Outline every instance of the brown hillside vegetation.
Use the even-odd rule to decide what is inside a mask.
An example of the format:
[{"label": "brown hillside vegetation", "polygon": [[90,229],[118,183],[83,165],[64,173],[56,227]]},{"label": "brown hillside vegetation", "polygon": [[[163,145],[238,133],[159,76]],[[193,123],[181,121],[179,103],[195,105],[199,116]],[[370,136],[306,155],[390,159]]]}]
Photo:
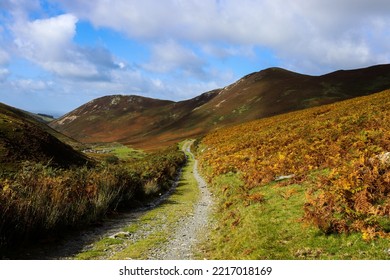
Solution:
[{"label": "brown hillside vegetation", "polygon": [[63,141],[76,146],[77,142],[55,131],[43,123],[39,122],[29,115],[19,110],[0,103],[0,171],[14,171],[18,169],[23,161],[39,162],[46,163],[51,162],[52,165],[60,167],[68,167],[73,165],[80,166],[88,163],[89,159],[79,152],[75,151],[71,146],[62,142]]},{"label": "brown hillside vegetation", "polygon": [[[107,96],[93,100],[51,123],[52,127],[78,140],[86,143],[95,142],[119,142],[128,144],[132,144],[138,147],[149,148],[166,146],[178,142],[168,139],[164,139],[162,144],[158,138],[160,131],[168,131],[172,125],[194,109],[206,103],[216,95],[217,91],[212,91],[192,99],[179,102],[160,100],[138,96],[127,96],[119,95]],[[149,142],[147,147],[145,145],[146,138]]]},{"label": "brown hillside vegetation", "polygon": [[238,124],[243,122],[334,102],[385,90],[390,87],[390,65],[378,65],[368,68],[335,72],[320,76],[309,76],[292,72],[279,68],[271,68],[247,75],[233,84],[226,87],[209,92],[189,100],[178,102],[166,101],[134,96],[108,96],[94,100],[69,113],[63,117],[51,123],[52,127],[82,142],[110,142],[115,141],[146,149],[152,149],[171,144],[183,139],[203,135],[211,130],[233,124]]},{"label": "brown hillside vegetation", "polygon": [[[294,112],[217,130],[201,139],[199,152],[201,164],[208,174],[211,181],[225,174],[236,174],[244,181],[243,187],[231,189],[229,184],[222,186],[221,193],[227,197],[241,197],[234,201],[225,201],[225,209],[233,209],[242,205],[249,205],[267,200],[262,189],[270,184],[276,184],[275,188],[282,190],[284,186],[297,185],[290,193],[282,193],[285,200],[294,195],[299,188],[305,187],[306,199],[302,220],[316,226],[326,234],[361,232],[363,240],[371,240],[378,237],[390,237],[390,89],[380,93],[323,106]],[[235,213],[232,218],[238,225],[243,218]]]},{"label": "brown hillside vegetation", "polygon": [[179,169],[185,163],[185,155],[175,147],[174,147],[118,165],[102,164],[97,165],[92,168],[85,167],[76,167],[64,169],[54,168],[42,164],[24,163],[19,171],[8,177],[0,177],[0,260],[5,255],[12,254],[13,249],[22,247],[28,243],[46,238],[60,238],[62,233],[70,229],[89,225],[102,219],[109,213],[117,210],[138,207],[148,200],[170,189]]}]

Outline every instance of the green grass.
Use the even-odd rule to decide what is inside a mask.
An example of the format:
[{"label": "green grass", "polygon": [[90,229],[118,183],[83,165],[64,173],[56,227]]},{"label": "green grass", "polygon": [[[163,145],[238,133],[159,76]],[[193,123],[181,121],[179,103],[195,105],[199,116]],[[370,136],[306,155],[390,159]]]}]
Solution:
[{"label": "green grass", "polygon": [[11,176],[0,170],[0,224],[0,250],[11,252],[14,248],[21,247],[53,235],[65,228],[81,227],[100,220],[110,213],[126,207],[135,207],[156,197],[170,186],[180,168],[185,162],[185,155],[174,146],[169,149],[152,154],[142,159],[119,165],[103,164],[93,167],[77,167],[66,169],[54,168],[47,165],[31,163],[24,163],[19,171]]},{"label": "green grass", "polygon": [[232,113],[238,114],[240,115],[245,112],[249,110],[249,105],[245,104],[233,110]]},{"label": "green grass", "polygon": [[316,175],[327,171],[324,170],[312,173],[312,179],[302,184],[296,184],[288,185],[288,182],[272,183],[252,189],[248,195],[261,192],[264,199],[260,202],[245,202],[239,190],[243,184],[238,174],[231,173],[220,176],[214,179],[212,189],[219,199],[214,219],[219,222],[211,234],[211,239],[208,243],[203,245],[207,258],[212,259],[338,259],[390,259],[390,255],[387,251],[390,247],[389,241],[385,239],[379,239],[369,242],[363,241],[360,233],[347,235],[343,234],[325,235],[315,228],[302,223],[303,207],[305,200],[305,191],[315,179]]},{"label": "green grass", "polygon": [[[174,193],[163,203],[159,206],[147,212],[134,223],[122,229],[122,231],[134,234],[141,231],[149,232],[149,235],[134,242],[125,238],[117,240],[119,245],[116,249],[112,242],[113,239],[105,238],[94,244],[93,248],[76,256],[76,259],[146,259],[152,249],[161,246],[168,241],[179,221],[193,212],[194,206],[200,195],[196,180],[194,178],[192,173],[194,161],[190,157],[182,172],[182,176]],[[190,142],[183,142],[181,146],[190,144]]]},{"label": "green grass", "polygon": [[103,256],[105,256],[110,249],[118,245],[123,244],[124,240],[122,239],[104,238],[95,243],[94,242],[93,250],[89,250],[81,253],[76,256],[76,259],[81,260],[99,259]]},{"label": "green grass", "polygon": [[144,155],[144,153],[142,151],[131,148],[120,144],[118,145],[113,147],[112,153],[120,159],[139,158],[143,157]]},{"label": "green grass", "polygon": [[[108,157],[113,156],[117,157],[118,159],[126,161],[127,160],[144,158],[145,154],[142,150],[134,149],[132,148],[119,143],[96,143],[98,144],[91,145],[90,149],[91,149],[96,152],[94,152],[95,153],[88,153],[89,155],[100,158]],[[97,152],[104,152],[100,154],[97,153]]]}]

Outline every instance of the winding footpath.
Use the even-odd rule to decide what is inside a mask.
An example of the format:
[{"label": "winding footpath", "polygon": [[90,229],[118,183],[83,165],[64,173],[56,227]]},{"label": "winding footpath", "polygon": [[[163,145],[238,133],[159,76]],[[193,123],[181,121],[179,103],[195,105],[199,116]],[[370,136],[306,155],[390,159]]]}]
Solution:
[{"label": "winding footpath", "polygon": [[200,238],[208,238],[205,234],[207,231],[212,202],[212,195],[208,189],[205,181],[199,173],[198,170],[198,162],[195,158],[190,149],[193,142],[187,142],[183,148],[192,159],[194,159],[193,174],[200,190],[200,198],[195,206],[193,215],[185,218],[179,222],[175,232],[169,241],[165,244],[163,248],[154,252],[149,258],[151,259],[174,260],[185,260],[194,259],[194,252],[196,249],[196,245],[201,241]]},{"label": "winding footpath", "polygon": [[[33,248],[29,248],[11,257],[17,259],[68,259],[79,258],[79,254],[86,254],[96,252],[96,246],[102,239],[122,240],[122,242],[110,244],[94,258],[101,259],[107,259],[116,258],[117,254],[130,248],[136,244],[156,234],[163,232],[167,238],[165,242],[158,242],[144,252],[142,258],[149,259],[169,260],[178,259],[183,260],[194,259],[197,245],[207,237],[212,203],[212,196],[208,189],[204,180],[198,172],[198,163],[190,149],[194,141],[186,141],[183,146],[183,150],[190,159],[186,161],[189,166],[185,170],[185,175],[181,172],[170,190],[159,198],[145,207],[136,210],[128,213],[123,213],[105,220],[100,224],[79,232],[73,232],[60,241],[46,244],[40,244]],[[180,195],[181,189],[180,184],[185,184],[182,177],[194,177],[196,182],[191,188],[199,188],[199,198],[194,203],[193,211],[187,216],[182,215],[173,226],[167,226],[164,210],[154,217],[160,226],[154,226],[145,222],[141,222],[143,217],[166,203],[173,199],[174,195]],[[137,231],[129,233],[124,229],[133,225],[137,225]],[[172,201],[176,208],[181,203]],[[119,258],[130,258],[125,253]]]}]

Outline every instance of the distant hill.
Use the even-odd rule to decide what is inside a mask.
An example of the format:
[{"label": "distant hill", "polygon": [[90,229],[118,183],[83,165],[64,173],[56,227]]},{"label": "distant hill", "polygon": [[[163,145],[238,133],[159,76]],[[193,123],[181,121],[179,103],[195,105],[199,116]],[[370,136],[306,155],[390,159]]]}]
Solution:
[{"label": "distant hill", "polygon": [[159,100],[137,96],[123,96],[117,95],[103,97],[90,102],[54,121],[50,125],[61,132],[82,142],[107,142],[116,141],[142,148],[151,149],[171,144],[184,138],[195,137],[214,129],[243,122],[325,104],[374,93],[390,88],[390,65],[378,65],[367,68],[352,70],[342,70],[320,76],[312,76],[296,73],[280,68],[271,68],[245,76],[236,82],[224,88],[208,92],[189,100],[178,102]]},{"label": "distant hill", "polygon": [[38,114],[32,114],[34,118],[35,118],[39,121],[46,123],[49,123],[55,120],[54,116],[46,114],[40,113],[36,113]]},{"label": "distant hill", "polygon": [[76,146],[80,144],[66,136],[52,129],[43,123],[39,122],[35,118],[21,110],[0,103],[0,171],[13,171],[19,168],[20,164],[24,161],[50,163],[55,166],[64,167],[75,165],[83,165],[89,162],[89,159],[79,152],[73,149],[69,144]]},{"label": "distant hill", "polygon": [[179,121],[193,110],[203,105],[216,96],[219,90],[205,93],[195,98],[186,101],[176,102],[164,100],[160,100],[138,96],[131,96],[115,95],[102,97],[91,101],[60,118],[50,123],[51,127],[82,142],[119,142],[126,143],[130,141],[133,144],[138,143],[138,147],[144,147],[145,139],[156,143],[156,146],[162,146],[167,144],[152,140],[163,131],[168,131]]}]

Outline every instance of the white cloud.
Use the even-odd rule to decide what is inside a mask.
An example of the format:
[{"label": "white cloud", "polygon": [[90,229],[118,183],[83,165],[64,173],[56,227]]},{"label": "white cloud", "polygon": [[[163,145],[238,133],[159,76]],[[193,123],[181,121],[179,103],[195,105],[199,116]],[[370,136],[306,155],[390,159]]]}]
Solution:
[{"label": "white cloud", "polygon": [[33,92],[45,90],[49,88],[50,88],[50,83],[46,82],[47,81],[28,79],[19,79],[21,80],[13,81],[11,83],[13,87],[23,92]]},{"label": "white cloud", "polygon": [[[238,55],[228,50],[249,45],[272,49],[278,57],[284,58],[285,64],[294,63],[296,69],[306,64],[316,64],[320,67],[327,68],[362,66],[368,64],[390,62],[390,51],[384,47],[377,49],[377,45],[388,45],[390,24],[390,1],[384,0],[276,0],[237,0],[206,1],[188,0],[184,1],[170,0],[161,1],[149,0],[138,1],[118,0],[114,1],[102,0],[90,1],[68,0],[57,0],[67,9],[81,18],[89,20],[96,26],[108,27],[121,32],[132,38],[138,38],[154,43],[156,39],[160,41],[169,40],[184,41],[211,46],[216,43],[229,44],[225,51],[215,55]],[[171,64],[175,63],[174,57]]]},{"label": "white cloud", "polygon": [[204,70],[205,62],[199,57],[190,49],[184,47],[176,42],[172,40],[167,41],[162,43],[156,44],[152,46],[152,54],[149,62],[143,65],[144,68],[150,71],[154,72],[163,73],[167,73],[172,72],[177,70],[186,75],[194,76],[198,76],[200,77],[204,76]]},{"label": "white cloud", "polygon": [[0,68],[0,82],[3,82],[7,78],[9,74],[9,70],[5,68]]},{"label": "white cloud", "polygon": [[10,58],[9,54],[5,51],[0,48],[0,82],[2,82],[6,80],[6,79],[9,75],[10,74],[8,68],[7,68]]},{"label": "white cloud", "polygon": [[254,47],[252,45],[240,46],[229,46],[217,44],[213,44],[209,43],[211,44],[202,44],[201,47],[202,51],[206,54],[217,58],[222,59],[228,58],[234,56],[250,57],[249,58],[256,56],[255,55]]},{"label": "white cloud", "polygon": [[277,44],[293,38],[298,30],[296,23],[299,9],[294,1],[268,0],[259,1],[247,0],[237,1],[233,0],[217,1],[197,1],[193,0],[181,1],[172,0],[160,1],[151,0],[137,1],[120,0],[112,1],[102,0],[92,1],[59,0],[67,9],[81,18],[87,19],[97,26],[109,27],[122,32],[129,36],[153,40],[157,38],[162,39],[173,38],[198,42],[223,41],[235,44]]},{"label": "white cloud", "polygon": [[0,9],[4,11],[9,11],[12,16],[16,19],[25,19],[28,17],[28,13],[35,11],[37,11],[40,9],[40,5],[39,0],[3,0],[1,1],[0,2]]},{"label": "white cloud", "polygon": [[26,58],[41,66],[46,70],[63,78],[95,80],[106,80],[110,79],[110,70],[121,67],[115,61],[110,52],[102,48],[95,48],[79,47],[73,43],[73,39],[76,33],[76,24],[78,20],[73,14],[64,14],[58,16],[45,19],[39,19],[32,21],[19,21],[14,24],[12,28],[14,36],[14,42],[21,56]]},{"label": "white cloud", "polygon": [[9,61],[10,57],[8,53],[4,50],[3,51],[0,47],[0,66],[3,65],[7,64]]},{"label": "white cloud", "polygon": [[[43,0],[0,0],[0,79],[3,87],[13,93],[17,90],[42,94],[51,92],[80,98],[80,102],[103,95],[117,93],[138,94],[161,98],[176,99],[188,98],[211,89],[224,86],[238,78],[236,69],[222,68],[245,64],[250,60],[251,66],[263,60],[255,55],[269,56],[279,60],[281,66],[300,72],[315,74],[343,68],[354,68],[380,63],[390,63],[390,13],[390,1],[386,0],[221,0],[141,0]],[[136,63],[115,57],[106,47],[88,47],[77,45],[75,39],[78,21],[88,21],[94,25],[98,35],[100,27],[118,31],[142,48],[143,53]],[[37,73],[17,76],[9,71],[15,57],[27,59],[45,70],[34,84]],[[58,3],[64,13],[59,16]]]},{"label": "white cloud", "polygon": [[19,22],[14,26],[13,30],[16,37],[15,43],[20,50],[28,57],[39,62],[56,61],[62,60],[64,55],[70,47],[76,31],[77,18],[69,13],[55,17],[46,19],[39,19],[29,22]]}]

